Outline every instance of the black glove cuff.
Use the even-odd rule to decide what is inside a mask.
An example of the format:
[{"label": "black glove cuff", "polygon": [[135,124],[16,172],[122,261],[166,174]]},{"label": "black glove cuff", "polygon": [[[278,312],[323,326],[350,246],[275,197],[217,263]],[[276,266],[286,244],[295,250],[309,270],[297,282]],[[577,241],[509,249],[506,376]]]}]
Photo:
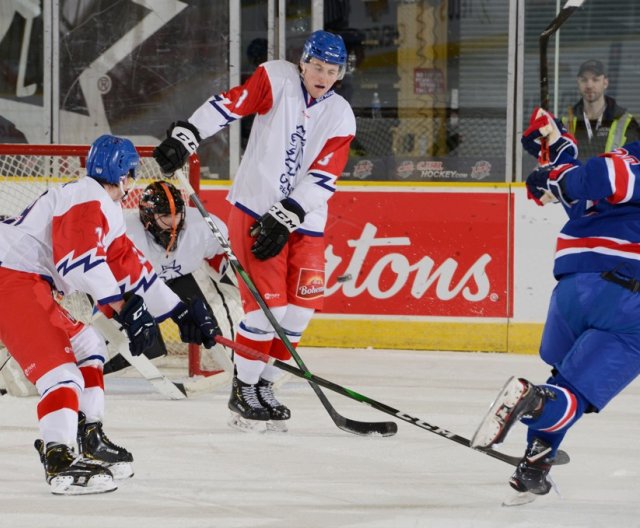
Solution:
[{"label": "black glove cuff", "polygon": [[202,140],[198,130],[194,125],[187,121],[177,121],[172,123],[170,127],[167,131],[167,137],[172,137],[172,132],[175,127],[182,127],[188,129],[192,133],[199,144]]},{"label": "black glove cuff", "polygon": [[304,222],[304,219],[306,214],[303,208],[294,200],[290,198],[286,198],[281,201],[282,206],[289,211],[295,214],[300,219],[300,224]]}]

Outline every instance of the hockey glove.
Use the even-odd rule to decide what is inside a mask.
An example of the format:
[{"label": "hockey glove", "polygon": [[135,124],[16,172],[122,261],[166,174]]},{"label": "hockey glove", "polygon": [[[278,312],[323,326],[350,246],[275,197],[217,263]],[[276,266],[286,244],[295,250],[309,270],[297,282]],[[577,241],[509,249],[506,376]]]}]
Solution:
[{"label": "hockey glove", "polygon": [[250,249],[257,259],[264,260],[276,256],[283,248],[287,243],[290,233],[297,229],[303,223],[305,216],[305,212],[299,204],[289,197],[273,205],[250,229],[250,235],[257,238]]},{"label": "hockey glove", "polygon": [[546,136],[549,146],[549,164],[554,165],[561,163],[568,163],[578,157],[578,147],[576,139],[570,134],[560,120],[556,119],[552,114],[536,107],[531,115],[529,127],[524,132],[521,139],[523,147],[528,153],[537,158],[539,162],[542,162],[541,155],[541,139]]},{"label": "hockey glove", "polygon": [[222,334],[215,318],[202,299],[196,298],[191,301],[189,305],[181,301],[172,312],[171,317],[179,328],[181,340],[187,343],[191,343],[199,345],[203,345],[207,348],[212,348],[215,344],[215,337]]},{"label": "hockey glove", "polygon": [[125,330],[129,339],[129,348],[133,356],[139,356],[156,342],[159,331],[157,324],[153,316],[149,313],[142,297],[134,294],[123,306],[121,311],[117,314],[114,314],[114,319],[120,323]]},{"label": "hockey glove", "polygon": [[189,122],[179,121],[172,124],[169,130],[167,130],[167,138],[156,147],[153,152],[153,156],[161,168],[164,173],[169,174],[182,167],[186,161],[188,157],[196,151],[201,140],[200,135],[196,127]]},{"label": "hockey glove", "polygon": [[563,180],[567,172],[577,166],[576,164],[564,164],[557,167],[541,167],[533,171],[527,178],[526,182],[528,198],[533,200],[539,205],[544,205],[543,196],[547,193],[551,193],[556,200],[561,202],[569,208],[573,200],[565,193]]}]

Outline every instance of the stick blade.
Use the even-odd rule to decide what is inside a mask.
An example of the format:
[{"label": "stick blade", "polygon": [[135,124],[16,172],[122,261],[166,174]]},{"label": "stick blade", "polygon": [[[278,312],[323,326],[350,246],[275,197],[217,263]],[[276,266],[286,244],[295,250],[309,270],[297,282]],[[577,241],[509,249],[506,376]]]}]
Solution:
[{"label": "stick blade", "polygon": [[395,435],[399,429],[395,422],[365,422],[353,420],[345,417],[339,414],[335,411],[329,414],[338,428],[349,433],[361,436],[379,436],[386,437]]}]

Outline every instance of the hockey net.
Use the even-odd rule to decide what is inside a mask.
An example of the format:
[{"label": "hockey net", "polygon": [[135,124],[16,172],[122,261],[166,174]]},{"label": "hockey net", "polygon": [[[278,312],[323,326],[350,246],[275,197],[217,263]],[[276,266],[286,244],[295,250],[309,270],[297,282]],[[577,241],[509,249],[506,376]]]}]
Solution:
[{"label": "hockey net", "polygon": [[[89,145],[44,145],[0,144],[0,215],[9,216],[17,215],[49,188],[84,177]],[[220,361],[222,349],[218,344],[213,351],[180,342],[178,327],[170,320],[166,320],[159,326],[169,355],[158,362],[173,367],[186,367],[190,376],[215,374],[224,368]],[[203,267],[193,274],[213,310],[225,337],[233,337],[234,326],[239,321],[242,311],[235,279],[229,271],[226,280],[211,277],[208,267],[203,261]],[[140,195],[145,187],[151,183],[165,178],[152,156],[153,146],[136,146],[140,158],[135,187],[123,202],[123,208],[137,208]],[[85,294],[73,294],[64,298],[62,303],[76,319],[86,322],[90,320],[92,308]],[[197,192],[199,188],[199,160],[194,154],[185,168],[192,186]]]}]

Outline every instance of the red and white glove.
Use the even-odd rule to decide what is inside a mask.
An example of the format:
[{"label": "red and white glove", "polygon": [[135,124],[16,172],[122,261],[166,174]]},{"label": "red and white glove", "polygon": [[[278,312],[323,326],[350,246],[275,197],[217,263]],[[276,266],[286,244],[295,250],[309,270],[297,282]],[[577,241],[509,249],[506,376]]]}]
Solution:
[{"label": "red and white glove", "polygon": [[[531,116],[529,126],[524,132],[521,139],[522,146],[528,153],[537,158],[540,165],[556,165],[562,163],[568,163],[577,158],[578,154],[578,147],[576,139],[570,134],[562,123],[550,113],[540,108],[535,108]],[[548,146],[548,154],[544,150],[544,140]]]}]

